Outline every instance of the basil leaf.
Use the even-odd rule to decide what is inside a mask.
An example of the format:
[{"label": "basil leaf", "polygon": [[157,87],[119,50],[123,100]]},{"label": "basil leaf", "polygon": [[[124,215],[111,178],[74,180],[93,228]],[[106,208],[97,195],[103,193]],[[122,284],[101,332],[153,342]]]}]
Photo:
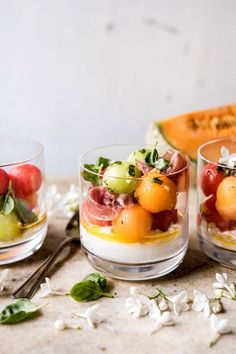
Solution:
[{"label": "basil leaf", "polygon": [[42,306],[37,306],[29,300],[27,299],[21,298],[23,299],[18,299],[16,300],[12,303],[8,305],[0,311],[0,324],[14,324],[22,321],[30,317],[34,313],[38,311]]},{"label": "basil leaf", "polygon": [[169,167],[170,163],[170,161],[163,159],[165,158],[160,158],[155,164],[155,168],[161,171],[167,169]]},{"label": "basil leaf", "polygon": [[23,199],[19,199],[15,198],[15,212],[19,220],[25,225],[31,224],[37,222],[38,218],[36,214],[29,210],[26,203]]},{"label": "basil leaf", "polygon": [[14,199],[8,194],[5,196],[1,196],[0,199],[0,214],[7,215],[8,215],[13,211],[14,207]]},{"label": "basil leaf", "polygon": [[135,166],[131,164],[130,164],[128,168],[128,172],[130,176],[135,176]]},{"label": "basil leaf", "polygon": [[[99,176],[97,176],[98,171],[99,173],[99,167],[93,164],[84,164],[84,166],[85,170],[82,171],[82,175],[85,180],[91,182],[94,186],[98,186],[100,185],[100,181]],[[88,172],[91,171],[92,173]]]},{"label": "basil leaf", "polygon": [[97,167],[98,165],[100,171],[100,169],[104,169],[106,168],[110,165],[111,161],[110,159],[103,157],[99,157],[98,161],[97,162]]},{"label": "basil leaf", "polygon": [[96,283],[100,286],[103,291],[107,290],[106,289],[107,284],[107,280],[102,274],[98,273],[92,273],[88,275],[82,280],[84,281],[88,280],[92,281]]},{"label": "basil leaf", "polygon": [[160,184],[160,186],[163,182],[164,181],[159,178],[159,177],[154,177],[152,181],[154,183]]},{"label": "basil leaf", "polygon": [[152,151],[147,154],[145,158],[145,163],[148,165],[154,166],[156,162],[157,161],[159,156],[158,152],[156,148],[157,143],[156,143]]},{"label": "basil leaf", "polygon": [[91,280],[85,280],[83,281],[78,283],[73,286],[69,293],[70,296],[76,301],[81,302],[85,302],[95,300],[103,296],[107,297],[111,297],[113,296],[109,293],[104,291],[99,284]]}]

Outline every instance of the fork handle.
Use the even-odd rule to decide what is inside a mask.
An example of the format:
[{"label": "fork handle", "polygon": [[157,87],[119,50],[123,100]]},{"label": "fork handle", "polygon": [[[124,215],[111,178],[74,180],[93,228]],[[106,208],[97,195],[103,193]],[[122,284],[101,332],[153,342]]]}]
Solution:
[{"label": "fork handle", "polygon": [[66,245],[73,241],[79,241],[78,237],[69,237],[64,239],[46,259],[42,264],[24,283],[17,289],[12,293],[11,297],[16,298],[24,298],[31,299],[37,291],[39,287],[53,263],[55,259],[64,248]]}]

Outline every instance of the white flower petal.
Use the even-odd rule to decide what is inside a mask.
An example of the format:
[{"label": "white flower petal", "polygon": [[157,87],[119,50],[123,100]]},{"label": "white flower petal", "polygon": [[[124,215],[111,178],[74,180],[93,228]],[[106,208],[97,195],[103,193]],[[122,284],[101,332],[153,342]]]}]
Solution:
[{"label": "white flower petal", "polygon": [[169,307],[167,301],[164,299],[162,299],[159,304],[159,308],[161,311],[165,311],[168,310]]},{"label": "white flower petal", "polygon": [[133,286],[131,287],[130,288],[130,295],[135,296],[139,296],[140,294],[140,292],[139,292],[137,287]]},{"label": "white flower petal", "polygon": [[161,316],[161,312],[155,300],[153,298],[151,301],[151,306],[149,308],[149,318],[153,320],[158,320]]},{"label": "white flower petal", "polygon": [[66,321],[60,320],[56,320],[54,324],[54,327],[58,330],[63,330],[67,328],[67,326],[65,322]]},{"label": "white flower petal", "polygon": [[224,146],[222,146],[221,148],[221,152],[222,158],[223,156],[226,160],[229,156],[229,150]]},{"label": "white flower petal", "polygon": [[6,285],[7,277],[8,279],[9,275],[10,270],[8,269],[6,269],[2,271],[0,275],[0,294],[3,291]]},{"label": "white flower petal", "polygon": [[164,311],[166,312],[163,312],[160,318],[160,322],[162,325],[163,326],[169,326],[174,325],[174,321],[173,320],[170,312],[168,311]]},{"label": "white flower petal", "polygon": [[209,317],[211,313],[211,310],[209,301],[205,303],[204,311],[204,315],[207,317]]},{"label": "white flower petal", "polygon": [[95,326],[103,321],[103,319],[97,312],[98,308],[100,308],[100,305],[98,304],[96,304],[91,307],[88,308],[85,313],[76,313],[77,316],[81,317],[86,319],[88,323],[91,328],[95,328]]}]

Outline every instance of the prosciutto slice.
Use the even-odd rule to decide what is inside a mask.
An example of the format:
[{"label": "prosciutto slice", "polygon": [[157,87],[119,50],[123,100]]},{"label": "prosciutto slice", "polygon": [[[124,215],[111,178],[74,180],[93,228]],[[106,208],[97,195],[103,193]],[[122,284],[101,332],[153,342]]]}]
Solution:
[{"label": "prosciutto slice", "polygon": [[92,187],[88,193],[88,198],[86,201],[86,210],[92,218],[99,220],[108,221],[115,219],[118,215],[122,208],[132,206],[134,203],[134,198],[126,194],[117,195],[111,193],[104,187]]}]

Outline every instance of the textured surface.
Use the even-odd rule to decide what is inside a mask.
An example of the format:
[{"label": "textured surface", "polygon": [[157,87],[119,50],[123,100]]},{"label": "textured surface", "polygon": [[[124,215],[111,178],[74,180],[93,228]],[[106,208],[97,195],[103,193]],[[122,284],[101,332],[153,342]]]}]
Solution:
[{"label": "textured surface", "polygon": [[[114,299],[100,299],[101,311],[107,319],[106,323],[100,324],[98,328],[94,330],[88,327],[87,322],[82,319],[72,318],[71,314],[76,311],[82,312],[91,304],[80,304],[67,297],[49,297],[44,300],[49,304],[42,311],[42,315],[27,322],[17,325],[0,327],[1,343],[1,354],[20,353],[58,354],[73,353],[87,354],[108,353],[116,354],[123,353],[135,354],[160,352],[165,353],[212,353],[229,354],[235,352],[235,335],[225,335],[212,350],[208,348],[209,339],[212,335],[208,320],[202,313],[186,312],[176,319],[176,326],[164,328],[155,334],[149,336],[148,332],[153,324],[148,318],[134,320],[124,311],[124,302],[129,293],[129,287],[135,283],[114,280],[110,280],[110,286],[117,295]],[[188,252],[182,264],[177,270],[162,279],[137,283],[143,292],[147,294],[154,293],[157,285],[172,294],[184,289],[191,292],[193,288],[206,292],[209,296],[213,296],[212,283],[216,272],[226,271],[232,279],[236,280],[235,271],[223,267],[205,257],[199,249],[194,229],[195,221],[195,191],[191,193],[191,212],[190,243]],[[32,257],[10,267],[14,278],[10,283],[7,290],[0,300],[1,305],[8,303],[10,292],[22,283],[53,249],[63,236],[64,220],[52,220],[47,238],[42,248]],[[57,286],[67,290],[76,282],[93,270],[79,250],[73,247],[69,258],[58,267],[54,268],[50,275]],[[66,319],[81,326],[81,330],[67,330],[60,332],[54,329],[54,321],[58,319]],[[232,318],[236,327],[236,303],[225,301],[226,316]],[[61,185],[65,189],[68,182],[64,181]]]}]

